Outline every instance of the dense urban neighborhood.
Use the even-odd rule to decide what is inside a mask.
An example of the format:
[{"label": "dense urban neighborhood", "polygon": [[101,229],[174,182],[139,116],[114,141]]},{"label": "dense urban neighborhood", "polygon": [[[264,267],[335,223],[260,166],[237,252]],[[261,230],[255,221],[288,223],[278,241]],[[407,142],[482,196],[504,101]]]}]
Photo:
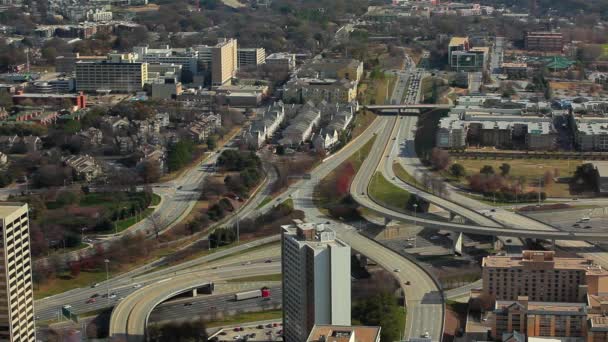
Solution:
[{"label": "dense urban neighborhood", "polygon": [[476,342],[608,342],[608,8],[607,1],[485,0],[129,0],[0,0],[0,270],[0,341],[97,341]]}]

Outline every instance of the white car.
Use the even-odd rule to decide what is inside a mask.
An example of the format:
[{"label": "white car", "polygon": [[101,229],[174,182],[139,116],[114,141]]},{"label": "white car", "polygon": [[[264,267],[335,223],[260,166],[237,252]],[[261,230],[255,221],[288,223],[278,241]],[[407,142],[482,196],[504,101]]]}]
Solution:
[{"label": "white car", "polygon": [[396,268],[398,269],[394,269],[395,274],[396,273],[399,273],[400,271],[400,269]]},{"label": "white car", "polygon": [[107,298],[113,299],[117,297],[117,295],[115,294],[109,294],[111,295]]},{"label": "white car", "polygon": [[425,338],[430,338],[430,335],[428,331],[426,332],[421,336]]},{"label": "white car", "polygon": [[141,286],[141,284],[137,284],[133,285],[133,288],[140,288]]}]

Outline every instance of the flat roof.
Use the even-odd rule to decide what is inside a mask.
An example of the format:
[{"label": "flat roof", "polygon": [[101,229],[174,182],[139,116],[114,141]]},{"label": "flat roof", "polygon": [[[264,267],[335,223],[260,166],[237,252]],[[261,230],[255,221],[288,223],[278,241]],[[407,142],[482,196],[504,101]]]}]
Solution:
[{"label": "flat roof", "polygon": [[315,325],[308,336],[307,342],[328,342],[349,341],[353,332],[354,334],[354,342],[374,342],[379,339],[381,327],[375,326],[352,326],[330,325]]},{"label": "flat roof", "polygon": [[14,202],[0,202],[0,218],[4,218],[11,215],[12,214],[19,209],[25,205],[24,203]]},{"label": "flat roof", "polygon": [[449,46],[456,46],[465,44],[468,40],[468,37],[452,37],[450,41]]}]

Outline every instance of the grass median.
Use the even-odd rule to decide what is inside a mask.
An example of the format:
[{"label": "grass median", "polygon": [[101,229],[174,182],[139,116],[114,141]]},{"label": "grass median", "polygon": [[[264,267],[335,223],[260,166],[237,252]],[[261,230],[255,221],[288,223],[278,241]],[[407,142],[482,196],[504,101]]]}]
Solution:
[{"label": "grass median", "polygon": [[396,186],[388,181],[380,172],[376,172],[371,179],[368,190],[369,196],[373,198],[377,202],[383,206],[401,211],[405,211],[410,200],[411,194],[407,191]]}]

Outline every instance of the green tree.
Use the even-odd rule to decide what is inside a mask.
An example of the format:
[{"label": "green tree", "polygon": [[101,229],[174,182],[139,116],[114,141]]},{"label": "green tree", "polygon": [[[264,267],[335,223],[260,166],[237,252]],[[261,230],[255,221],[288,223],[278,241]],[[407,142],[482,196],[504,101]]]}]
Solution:
[{"label": "green tree", "polygon": [[192,161],[193,155],[194,144],[190,141],[186,140],[182,140],[171,147],[168,152],[168,167],[170,171],[175,171],[180,169],[185,166]]},{"label": "green tree", "polygon": [[488,165],[485,165],[480,169],[480,173],[486,175],[491,175],[495,174],[495,172],[492,166]]},{"label": "green tree", "polygon": [[510,172],[511,167],[510,164],[506,163],[504,163],[498,168],[501,170],[501,174],[503,177],[508,175]]},{"label": "green tree", "polygon": [[398,306],[395,298],[388,293],[381,293],[370,297],[354,305],[352,315],[353,319],[364,325],[377,326],[381,326],[381,342],[391,342],[400,340],[402,328],[403,330],[402,322],[399,318],[404,316],[404,312],[402,308]]},{"label": "green tree", "polygon": [[450,169],[450,173],[455,177],[460,178],[466,175],[466,171],[464,167],[461,164],[455,163],[451,165]]}]

